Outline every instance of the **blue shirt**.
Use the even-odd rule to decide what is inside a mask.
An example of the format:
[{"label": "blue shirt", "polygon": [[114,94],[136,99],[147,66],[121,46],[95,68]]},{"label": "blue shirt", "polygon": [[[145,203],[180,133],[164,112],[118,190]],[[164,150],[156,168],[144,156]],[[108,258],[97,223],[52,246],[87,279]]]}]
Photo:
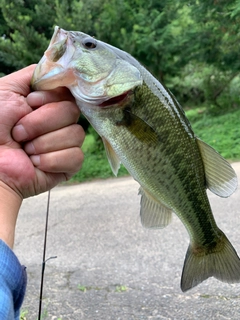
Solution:
[{"label": "blue shirt", "polygon": [[25,293],[27,280],[26,268],[20,264],[19,260],[10,248],[6,245],[7,244],[0,239],[0,319],[9,320],[19,319],[20,313],[20,308],[22,304]]}]

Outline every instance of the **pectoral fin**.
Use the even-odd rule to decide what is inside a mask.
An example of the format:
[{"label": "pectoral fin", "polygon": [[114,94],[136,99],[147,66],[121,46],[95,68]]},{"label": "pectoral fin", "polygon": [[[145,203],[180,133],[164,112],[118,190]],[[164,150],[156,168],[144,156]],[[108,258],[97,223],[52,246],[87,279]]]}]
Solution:
[{"label": "pectoral fin", "polygon": [[154,143],[152,144],[157,144],[159,143],[159,139],[158,135],[156,131],[152,126],[139,116],[132,113],[131,110],[126,109],[126,114],[128,113],[131,118],[131,124],[126,128],[142,143],[147,144]]},{"label": "pectoral fin", "polygon": [[109,142],[103,137],[102,138],[104,145],[108,160],[112,170],[115,176],[117,176],[118,171],[120,167],[120,163],[121,163],[119,159]]},{"label": "pectoral fin", "polygon": [[140,211],[141,221],[142,225],[147,228],[163,228],[167,226],[171,221],[172,215],[172,210],[168,208],[160,202],[156,200],[148,193],[142,188],[140,188],[138,193],[142,196],[141,199],[141,207]]},{"label": "pectoral fin", "polygon": [[237,177],[235,172],[229,163],[218,153],[211,147],[202,141],[197,139],[198,144],[204,164],[207,188],[217,195],[221,197],[228,197],[236,190],[237,186]]}]

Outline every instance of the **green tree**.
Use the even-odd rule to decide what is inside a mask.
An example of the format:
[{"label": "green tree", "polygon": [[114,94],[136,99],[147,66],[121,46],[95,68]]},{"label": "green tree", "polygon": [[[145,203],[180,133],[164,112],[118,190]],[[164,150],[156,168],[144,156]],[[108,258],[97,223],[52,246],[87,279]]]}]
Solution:
[{"label": "green tree", "polygon": [[[156,76],[163,81],[166,75],[171,75],[179,73],[181,67],[186,62],[181,53],[180,47],[184,45],[184,38],[182,37],[183,29],[193,22],[187,17],[187,8],[182,9],[181,3],[177,1],[172,1],[164,0],[160,1],[154,0],[149,1],[141,0],[130,0],[126,1],[116,0],[104,1],[104,10],[95,23],[96,33],[101,39],[125,50],[136,57],[141,62]],[[182,19],[185,13],[185,20]]]},{"label": "green tree", "polygon": [[171,89],[180,101],[194,103],[198,101],[206,102],[210,105],[239,105],[238,91],[240,64],[240,35],[238,31],[240,6],[240,0],[212,0],[208,1],[190,0],[160,0],[41,0],[0,0],[0,73],[7,73],[23,67],[29,64],[38,62],[47,47],[53,32],[53,27],[57,25],[68,30],[78,30],[87,33],[122,49],[133,55],[158,78]]},{"label": "green tree", "polygon": [[60,1],[44,0],[40,1],[36,0],[0,0],[0,64],[0,69],[2,73],[7,73],[25,66],[29,64],[38,62],[48,45],[52,35],[54,26],[58,25],[69,30],[85,30],[85,32],[94,33],[94,22],[99,13],[101,6],[101,1],[87,0],[89,1],[64,0]]},{"label": "green tree", "polygon": [[183,55],[188,56],[189,60],[199,75],[199,69],[205,68],[205,72],[202,72],[202,80],[200,86],[204,93],[205,98],[210,105],[220,106],[221,102],[220,96],[225,96],[224,104],[233,104],[237,101],[239,105],[239,99],[236,93],[233,98],[231,85],[239,83],[238,79],[240,71],[240,38],[239,27],[240,19],[239,15],[240,9],[240,0],[218,0],[202,1],[194,0],[192,1],[183,1],[190,9],[189,14],[194,23],[194,27],[187,31],[186,36],[190,45],[186,46]]},{"label": "green tree", "polygon": [[178,72],[181,63],[179,47],[181,40],[179,36],[176,36],[176,27],[173,28],[172,23],[179,15],[178,9],[181,5],[176,1],[171,2],[167,0],[159,1],[154,0],[147,2],[143,0],[96,0],[81,1],[71,0],[56,1],[44,0],[40,2],[35,0],[30,1],[16,0],[12,1],[0,0],[0,7],[2,16],[5,21],[4,28],[0,29],[2,35],[4,35],[0,42],[0,49],[1,69],[5,70],[6,66],[17,69],[27,64],[38,61],[46,47],[51,36],[54,25],[58,25],[68,30],[81,30],[86,33],[90,34],[121,48],[131,53],[145,65],[157,76],[163,80],[165,74],[172,74]]},{"label": "green tree", "polygon": [[1,17],[2,16],[5,22],[4,27],[1,28],[2,36],[0,39],[0,71],[6,73],[21,68],[29,64],[37,62],[48,45],[47,35],[52,34],[52,24],[49,24],[48,18],[47,16],[50,11],[50,8],[46,1],[41,1],[41,11],[37,4],[39,2],[34,0],[30,1],[19,1],[21,0],[10,1],[0,0]]}]

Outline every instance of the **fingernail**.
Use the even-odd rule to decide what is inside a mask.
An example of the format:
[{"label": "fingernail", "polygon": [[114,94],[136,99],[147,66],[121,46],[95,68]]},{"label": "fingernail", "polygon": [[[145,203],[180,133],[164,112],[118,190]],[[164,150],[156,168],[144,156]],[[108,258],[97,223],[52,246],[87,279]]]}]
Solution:
[{"label": "fingernail", "polygon": [[31,160],[34,165],[35,166],[39,166],[40,164],[40,156],[38,155],[34,155],[30,157]]},{"label": "fingernail", "polygon": [[34,106],[39,106],[44,104],[44,96],[42,92],[32,92],[28,95],[27,100],[29,105],[33,107]]},{"label": "fingernail", "polygon": [[14,139],[17,141],[22,141],[27,140],[28,136],[28,135],[23,125],[22,124],[18,124],[20,125],[16,125],[13,129],[14,133]]},{"label": "fingernail", "polygon": [[35,152],[35,148],[32,142],[30,142],[26,144],[24,148],[26,153],[29,154],[34,154]]}]

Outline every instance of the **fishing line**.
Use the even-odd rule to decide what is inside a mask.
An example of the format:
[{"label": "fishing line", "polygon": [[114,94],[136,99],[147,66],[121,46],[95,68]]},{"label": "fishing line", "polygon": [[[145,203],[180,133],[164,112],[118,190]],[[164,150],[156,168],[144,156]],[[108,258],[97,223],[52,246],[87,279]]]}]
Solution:
[{"label": "fishing line", "polygon": [[41,279],[40,288],[39,303],[39,307],[38,320],[41,320],[42,298],[43,292],[43,290],[44,274],[46,262],[51,259],[57,258],[57,256],[55,256],[51,257],[46,260],[45,261],[46,251],[47,238],[48,220],[49,214],[50,196],[50,191],[49,189],[48,194],[47,209],[46,216],[45,229],[44,240],[43,253],[42,266]]}]

